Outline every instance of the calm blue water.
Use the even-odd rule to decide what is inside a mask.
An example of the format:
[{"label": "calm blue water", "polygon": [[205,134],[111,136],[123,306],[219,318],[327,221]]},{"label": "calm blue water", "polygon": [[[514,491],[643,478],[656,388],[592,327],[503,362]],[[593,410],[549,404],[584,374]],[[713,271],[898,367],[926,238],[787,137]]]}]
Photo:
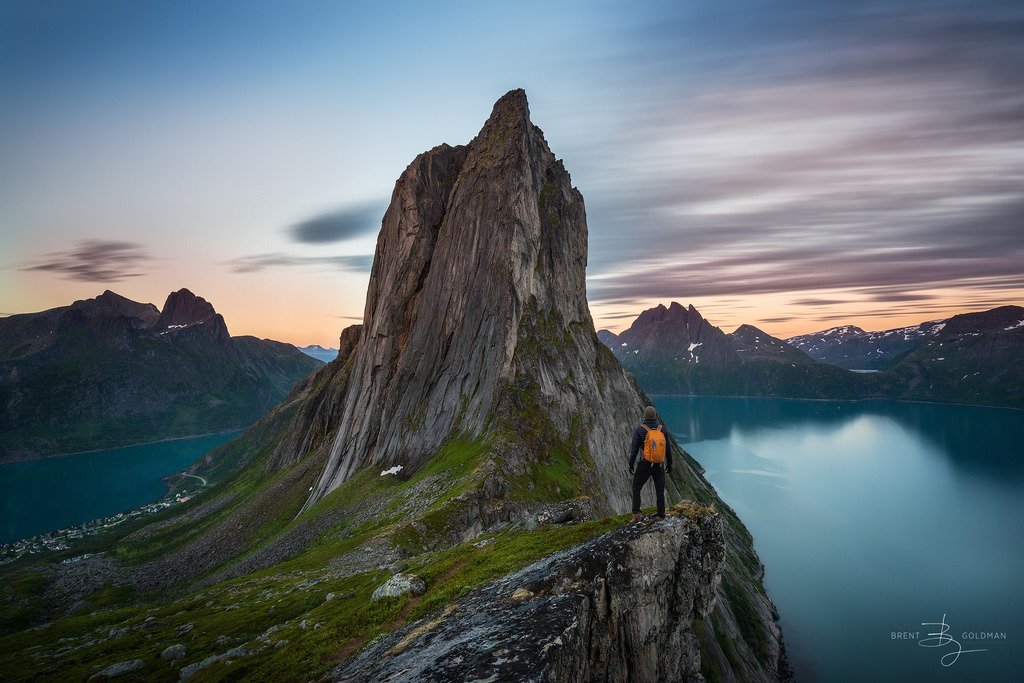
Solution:
[{"label": "calm blue water", "polygon": [[167,491],[161,478],[185,469],[206,453],[240,433],[232,432],[81,454],[0,465],[0,544],[108,516],[156,500]]},{"label": "calm blue water", "polygon": [[[656,403],[670,429],[706,469],[706,476],[747,525],[766,569],[765,583],[778,608],[788,650],[799,681],[1021,681],[1024,656],[1024,412],[972,407],[887,402],[857,403],[677,397],[659,397]],[[944,613],[949,635],[960,641],[963,649],[988,648],[983,652],[965,652],[947,668],[940,665],[940,657],[957,649],[951,642],[931,649],[917,644],[943,627],[922,626],[922,622],[941,622]],[[963,633],[1005,632],[1006,640],[968,640]],[[915,640],[893,640],[893,632],[918,633]]]}]

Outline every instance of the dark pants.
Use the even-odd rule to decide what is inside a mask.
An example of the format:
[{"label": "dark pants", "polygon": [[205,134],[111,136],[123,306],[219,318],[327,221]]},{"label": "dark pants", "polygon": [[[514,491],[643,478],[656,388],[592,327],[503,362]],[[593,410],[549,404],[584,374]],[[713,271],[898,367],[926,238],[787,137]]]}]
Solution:
[{"label": "dark pants", "polygon": [[660,517],[665,515],[665,471],[663,463],[651,463],[641,458],[636,466],[632,486],[632,513],[639,513],[641,506],[641,491],[647,480],[653,476],[657,501],[657,513]]}]

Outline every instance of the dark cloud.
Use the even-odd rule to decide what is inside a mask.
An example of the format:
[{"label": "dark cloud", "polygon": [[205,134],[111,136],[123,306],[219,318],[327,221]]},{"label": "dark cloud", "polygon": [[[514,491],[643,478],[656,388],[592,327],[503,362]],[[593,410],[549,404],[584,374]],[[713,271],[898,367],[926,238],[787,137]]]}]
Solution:
[{"label": "dark cloud", "polygon": [[762,318],[758,319],[758,323],[766,323],[770,324],[775,323],[782,323],[789,322],[795,319],[791,317],[770,317],[768,318]]},{"label": "dark cloud", "polygon": [[308,218],[289,227],[288,232],[295,242],[307,244],[322,244],[338,242],[375,233],[379,230],[382,217],[386,206],[386,202],[372,202],[348,207]]},{"label": "dark cloud", "polygon": [[78,243],[75,247],[66,251],[52,253],[46,256],[43,262],[24,266],[21,270],[53,272],[66,279],[88,282],[111,282],[144,275],[140,270],[145,263],[151,260],[140,244],[123,241],[86,240]]},{"label": "dark cloud", "polygon": [[[698,1],[676,5],[676,14],[645,25],[634,36],[632,64],[644,64],[645,77],[633,72],[629,95],[620,97],[621,133],[609,141],[603,166],[615,171],[594,177],[588,199],[591,246],[589,293],[594,303],[630,305],[631,301],[790,292],[810,306],[849,303],[815,296],[811,290],[861,290],[880,305],[928,301],[919,290],[961,287],[1014,289],[1024,284],[1024,100],[1024,9],[1009,3],[882,2],[866,3],[751,3],[754,19]],[[643,278],[636,275],[640,263],[650,266],[652,245],[660,256]]]},{"label": "dark cloud", "polygon": [[282,253],[267,253],[242,257],[232,260],[228,264],[233,272],[240,273],[249,273],[275,267],[328,267],[334,269],[352,272],[369,272],[372,267],[373,255],[315,256],[299,256]]},{"label": "dark cloud", "polygon": [[622,312],[604,315],[600,316],[601,320],[609,320],[629,318],[633,318],[637,317],[637,313],[635,312]]}]

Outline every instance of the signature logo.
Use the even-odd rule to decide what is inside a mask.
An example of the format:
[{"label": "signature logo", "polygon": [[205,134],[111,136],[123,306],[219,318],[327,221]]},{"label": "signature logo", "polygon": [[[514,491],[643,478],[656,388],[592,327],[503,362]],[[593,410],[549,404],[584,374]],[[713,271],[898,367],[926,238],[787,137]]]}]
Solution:
[{"label": "signature logo", "polygon": [[929,637],[918,640],[918,645],[922,647],[937,648],[949,648],[951,649],[940,657],[940,663],[945,667],[949,667],[956,663],[961,655],[966,653],[987,651],[987,648],[981,649],[963,649],[960,642],[948,633],[950,626],[945,622],[946,614],[944,613],[941,622],[921,622],[921,626],[938,626],[939,630],[927,633]]}]

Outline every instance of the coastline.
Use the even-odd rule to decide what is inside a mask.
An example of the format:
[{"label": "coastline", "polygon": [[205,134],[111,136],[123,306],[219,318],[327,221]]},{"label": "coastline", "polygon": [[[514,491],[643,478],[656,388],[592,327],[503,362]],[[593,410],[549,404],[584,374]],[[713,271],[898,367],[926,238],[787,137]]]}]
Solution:
[{"label": "coastline", "polygon": [[873,402],[911,403],[918,404],[965,407],[1004,410],[1024,412],[1024,408],[984,404],[918,400],[919,399],[905,399],[886,397],[871,397],[851,399],[829,398],[810,398],[771,396],[761,395],[754,396],[748,395],[719,395],[668,393],[656,393],[648,392],[650,398],[663,397],[751,399],[765,399],[795,401],[814,402],[860,403]]},{"label": "coastline", "polygon": [[252,425],[239,426],[212,432],[172,437],[147,441],[136,442],[105,448],[99,448],[63,453],[28,455],[30,456],[17,456],[0,460],[0,467],[9,464],[55,458],[59,458],[108,451],[121,450],[134,447],[192,439],[211,436],[216,436],[243,431]]}]

